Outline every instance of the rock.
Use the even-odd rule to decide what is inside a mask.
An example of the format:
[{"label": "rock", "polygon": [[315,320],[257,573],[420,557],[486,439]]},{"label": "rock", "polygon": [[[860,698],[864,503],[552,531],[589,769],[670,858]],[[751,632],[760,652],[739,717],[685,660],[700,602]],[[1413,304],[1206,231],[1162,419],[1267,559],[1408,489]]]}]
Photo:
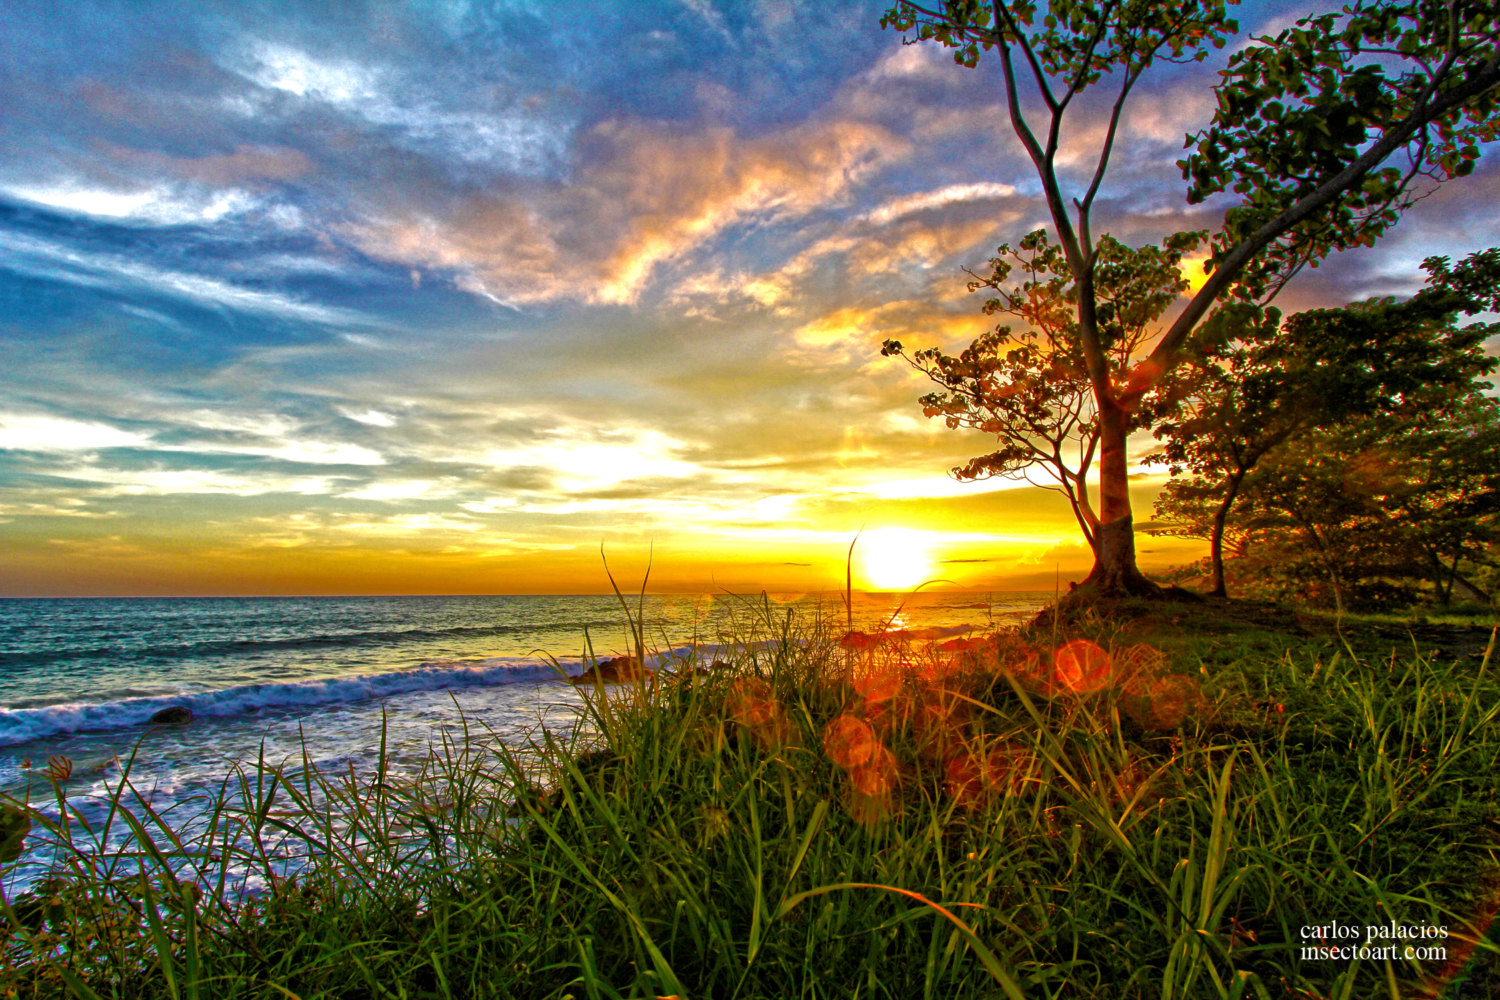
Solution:
[{"label": "rock", "polygon": [[726,661],[716,659],[707,667],[701,666],[681,671],[679,675],[690,681],[711,676],[712,673],[732,670],[731,664]]},{"label": "rock", "polygon": [[25,838],[32,826],[30,811],[22,807],[6,802],[0,802],[0,862],[12,862],[22,854]]},{"label": "rock", "polygon": [[149,719],[148,724],[155,725],[179,725],[186,724],[192,721],[193,715],[192,711],[184,706],[173,706],[158,711]]},{"label": "rock", "polygon": [[643,667],[634,656],[619,656],[599,663],[570,680],[576,685],[620,682],[643,679],[653,676],[654,671]]}]

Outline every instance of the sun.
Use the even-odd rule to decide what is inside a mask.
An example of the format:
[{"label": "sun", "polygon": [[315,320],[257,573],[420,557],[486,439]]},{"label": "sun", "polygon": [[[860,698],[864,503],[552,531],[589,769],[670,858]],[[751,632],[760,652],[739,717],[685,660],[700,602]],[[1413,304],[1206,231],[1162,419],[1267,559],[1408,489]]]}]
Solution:
[{"label": "sun", "polygon": [[906,590],[935,578],[931,536],[927,532],[888,526],[863,533],[856,543],[854,557],[857,574],[869,590]]}]

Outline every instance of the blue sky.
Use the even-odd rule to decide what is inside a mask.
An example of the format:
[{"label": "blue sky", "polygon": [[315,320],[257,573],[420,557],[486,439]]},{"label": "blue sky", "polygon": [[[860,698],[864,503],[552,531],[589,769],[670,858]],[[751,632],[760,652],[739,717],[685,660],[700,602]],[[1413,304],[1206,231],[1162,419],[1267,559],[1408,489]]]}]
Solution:
[{"label": "blue sky", "polygon": [[[987,447],[922,419],[915,376],[878,354],[883,338],[956,347],[987,327],[962,270],[1045,221],[1033,179],[1001,117],[994,65],[960,69],[941,51],[879,30],[880,3],[749,2],[260,4],[10,2],[0,34],[0,546],[12,564],[4,594],[598,590],[600,542],[632,566],[656,545],[656,578],[668,586],[832,586],[854,530],[902,527],[972,586],[1022,585],[1088,564],[1065,510],[1043,491],[952,483],[943,470]],[[1214,224],[1223,206],[1187,206],[1176,162],[1185,135],[1209,120],[1213,65],[1157,73],[1137,101],[1098,214],[1127,243]],[[1494,159],[1426,200],[1382,244],[1303,275],[1280,303],[1291,309],[1413,289],[1428,253],[1462,254],[1500,242]],[[1245,3],[1238,14],[1246,28],[1284,25],[1296,7]],[[1086,107],[1070,140],[1083,151],[1100,120]],[[1163,543],[1146,560],[1183,556],[1181,543]]]}]

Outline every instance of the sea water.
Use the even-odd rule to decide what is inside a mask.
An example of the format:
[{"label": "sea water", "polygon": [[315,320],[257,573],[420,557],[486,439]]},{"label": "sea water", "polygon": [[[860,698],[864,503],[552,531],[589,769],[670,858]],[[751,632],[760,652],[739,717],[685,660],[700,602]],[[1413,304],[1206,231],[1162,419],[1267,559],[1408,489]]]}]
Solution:
[{"label": "sea water", "polygon": [[[735,640],[770,638],[790,617],[794,630],[821,619],[860,630],[938,628],[949,634],[1016,624],[1045,604],[1051,594],[949,592],[855,596],[851,613],[839,595],[653,595],[621,601],[613,596],[456,596],[452,597],[35,599],[0,600],[0,793],[47,808],[54,792],[44,774],[49,758],[65,758],[71,771],[63,783],[72,809],[85,818],[102,818],[126,768],[133,793],[173,823],[190,824],[195,804],[208,800],[243,762],[307,765],[329,773],[370,773],[383,747],[390,765],[418,767],[434,742],[482,739],[521,745],[549,734],[565,739],[579,723],[584,694],[565,679],[584,670],[589,659],[633,652],[630,620],[637,619],[663,667],[688,656],[707,666]],[[0,887],[12,895],[43,875],[53,859],[39,831],[34,831],[20,864],[12,866]],[[180,705],[194,714],[187,725],[151,726],[155,712]]]}]

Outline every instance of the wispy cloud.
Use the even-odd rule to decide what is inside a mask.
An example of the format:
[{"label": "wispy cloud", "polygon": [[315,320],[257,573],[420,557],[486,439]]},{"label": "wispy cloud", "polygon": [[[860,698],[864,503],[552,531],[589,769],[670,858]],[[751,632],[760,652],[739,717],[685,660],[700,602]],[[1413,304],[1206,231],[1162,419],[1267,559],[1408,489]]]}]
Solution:
[{"label": "wispy cloud", "polygon": [[[293,45],[256,39],[241,46],[226,58],[227,66],[264,91],[305,102],[326,105],[376,127],[390,129],[402,144],[438,157],[491,164],[509,172],[526,176],[551,173],[562,160],[573,123],[559,115],[535,112],[524,106],[475,109],[455,106],[466,94],[433,92],[427,82],[391,67],[363,61],[322,57]],[[253,103],[245,106],[248,114],[263,114],[270,109]]]},{"label": "wispy cloud", "polygon": [[13,232],[0,231],[0,268],[78,286],[95,288],[129,296],[148,294],[166,296],[203,306],[322,324],[363,326],[382,325],[377,320],[350,309],[305,301],[281,293],[245,288],[213,277],[157,267],[115,254],[87,251]]},{"label": "wispy cloud", "polygon": [[528,196],[492,195],[470,198],[455,209],[414,210],[379,224],[352,224],[348,233],[370,254],[422,266],[456,270],[480,283],[478,287],[506,302],[586,301],[612,305],[636,302],[660,268],[680,259],[736,225],[768,225],[836,206],[861,176],[906,154],[908,144],[883,129],[852,121],[799,125],[762,138],[744,139],[724,127],[685,133],[649,123],[624,121],[600,124],[585,139],[586,163],[569,182]]},{"label": "wispy cloud", "polygon": [[989,201],[1013,197],[1017,192],[1013,185],[995,182],[979,182],[949,185],[936,190],[915,193],[893,199],[863,214],[861,220],[876,226],[882,226],[909,215],[962,202]]},{"label": "wispy cloud", "polygon": [[260,496],[270,494],[296,494],[311,496],[327,494],[335,488],[335,481],[326,477],[293,476],[269,472],[248,474],[201,468],[173,468],[161,466],[126,468],[93,464],[81,464],[59,469],[54,473],[57,477],[76,480],[94,487],[92,492],[98,496],[163,496],[209,494],[245,496]]},{"label": "wispy cloud", "polygon": [[170,185],[118,188],[105,187],[78,180],[0,185],[0,196],[63,213],[134,225],[160,227],[211,224],[256,208],[260,201],[249,192],[237,189],[193,189]]}]

